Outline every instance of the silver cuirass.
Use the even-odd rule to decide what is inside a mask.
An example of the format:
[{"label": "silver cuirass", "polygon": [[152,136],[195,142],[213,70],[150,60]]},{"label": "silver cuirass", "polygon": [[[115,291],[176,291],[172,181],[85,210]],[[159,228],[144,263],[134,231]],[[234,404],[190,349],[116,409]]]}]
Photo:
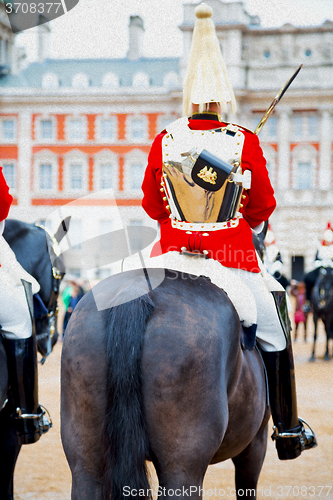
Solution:
[{"label": "silver cuirass", "polygon": [[[171,213],[171,217],[180,221],[207,223],[222,222],[232,219],[238,212],[243,188],[250,188],[250,171],[246,171],[244,176],[240,167],[242,151],[244,142],[244,135],[239,127],[230,124],[225,127],[211,130],[191,130],[188,126],[188,121],[186,117],[175,121],[167,127],[167,132],[162,141],[163,175],[162,183]],[[224,164],[230,167],[230,174],[218,189],[216,187],[217,171],[212,164],[201,158],[214,158]]]}]

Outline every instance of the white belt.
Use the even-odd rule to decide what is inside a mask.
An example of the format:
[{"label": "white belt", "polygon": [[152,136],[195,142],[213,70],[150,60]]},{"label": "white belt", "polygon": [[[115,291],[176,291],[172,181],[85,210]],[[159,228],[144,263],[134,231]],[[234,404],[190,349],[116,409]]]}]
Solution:
[{"label": "white belt", "polygon": [[239,223],[239,219],[242,218],[242,214],[238,213],[236,217],[225,222],[205,223],[197,223],[185,222],[177,220],[178,219],[171,218],[171,223],[172,227],[182,230],[189,231],[215,231],[237,227]]}]

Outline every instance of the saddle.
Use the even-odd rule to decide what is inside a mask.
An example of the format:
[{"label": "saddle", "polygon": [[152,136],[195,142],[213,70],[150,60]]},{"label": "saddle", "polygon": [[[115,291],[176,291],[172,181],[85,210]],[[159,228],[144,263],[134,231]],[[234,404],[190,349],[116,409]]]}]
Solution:
[{"label": "saddle", "polygon": [[[239,316],[242,326],[242,345],[244,349],[254,349],[257,318],[257,311],[254,297],[250,289],[241,279],[237,274],[217,261],[212,259],[201,258],[201,256],[181,254],[175,250],[167,253],[154,257],[144,259],[144,264],[147,269],[153,268],[167,269],[207,278],[214,284],[225,291],[235,308]],[[131,258],[124,261],[123,271],[142,268],[142,263],[134,254]]]}]

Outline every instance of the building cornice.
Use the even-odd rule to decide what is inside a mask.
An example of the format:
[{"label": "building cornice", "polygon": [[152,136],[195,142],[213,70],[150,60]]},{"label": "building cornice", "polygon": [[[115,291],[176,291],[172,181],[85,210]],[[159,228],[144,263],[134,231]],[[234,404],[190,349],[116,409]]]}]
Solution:
[{"label": "building cornice", "polygon": [[57,103],[74,104],[82,103],[87,104],[134,103],[161,102],[168,102],[179,99],[182,95],[182,91],[167,91],[163,88],[154,90],[150,92],[137,92],[132,89],[127,92],[122,91],[116,92],[107,92],[103,89],[95,88],[88,92],[84,91],[79,93],[73,89],[63,90],[44,91],[39,88],[0,88],[0,103],[17,103],[30,106],[32,103],[51,104]]},{"label": "building cornice", "polygon": [[[246,25],[242,23],[215,23],[216,31],[239,30],[252,36],[262,36],[273,35],[314,33],[333,32],[333,21],[328,20],[321,25],[313,26],[295,26],[290,24],[286,24],[278,27],[265,27],[254,25]],[[193,32],[193,24],[183,24],[178,27],[183,32]]]}]

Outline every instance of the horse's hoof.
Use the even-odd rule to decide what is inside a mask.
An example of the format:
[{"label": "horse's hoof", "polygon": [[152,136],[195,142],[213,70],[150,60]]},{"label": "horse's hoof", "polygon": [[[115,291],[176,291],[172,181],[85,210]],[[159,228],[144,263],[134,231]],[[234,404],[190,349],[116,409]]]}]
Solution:
[{"label": "horse's hoof", "polygon": [[324,359],[326,361],[330,361],[330,356],[327,354],[325,354]]},{"label": "horse's hoof", "polygon": [[312,355],[309,360],[309,362],[314,362],[315,361],[315,357],[316,356]]}]

